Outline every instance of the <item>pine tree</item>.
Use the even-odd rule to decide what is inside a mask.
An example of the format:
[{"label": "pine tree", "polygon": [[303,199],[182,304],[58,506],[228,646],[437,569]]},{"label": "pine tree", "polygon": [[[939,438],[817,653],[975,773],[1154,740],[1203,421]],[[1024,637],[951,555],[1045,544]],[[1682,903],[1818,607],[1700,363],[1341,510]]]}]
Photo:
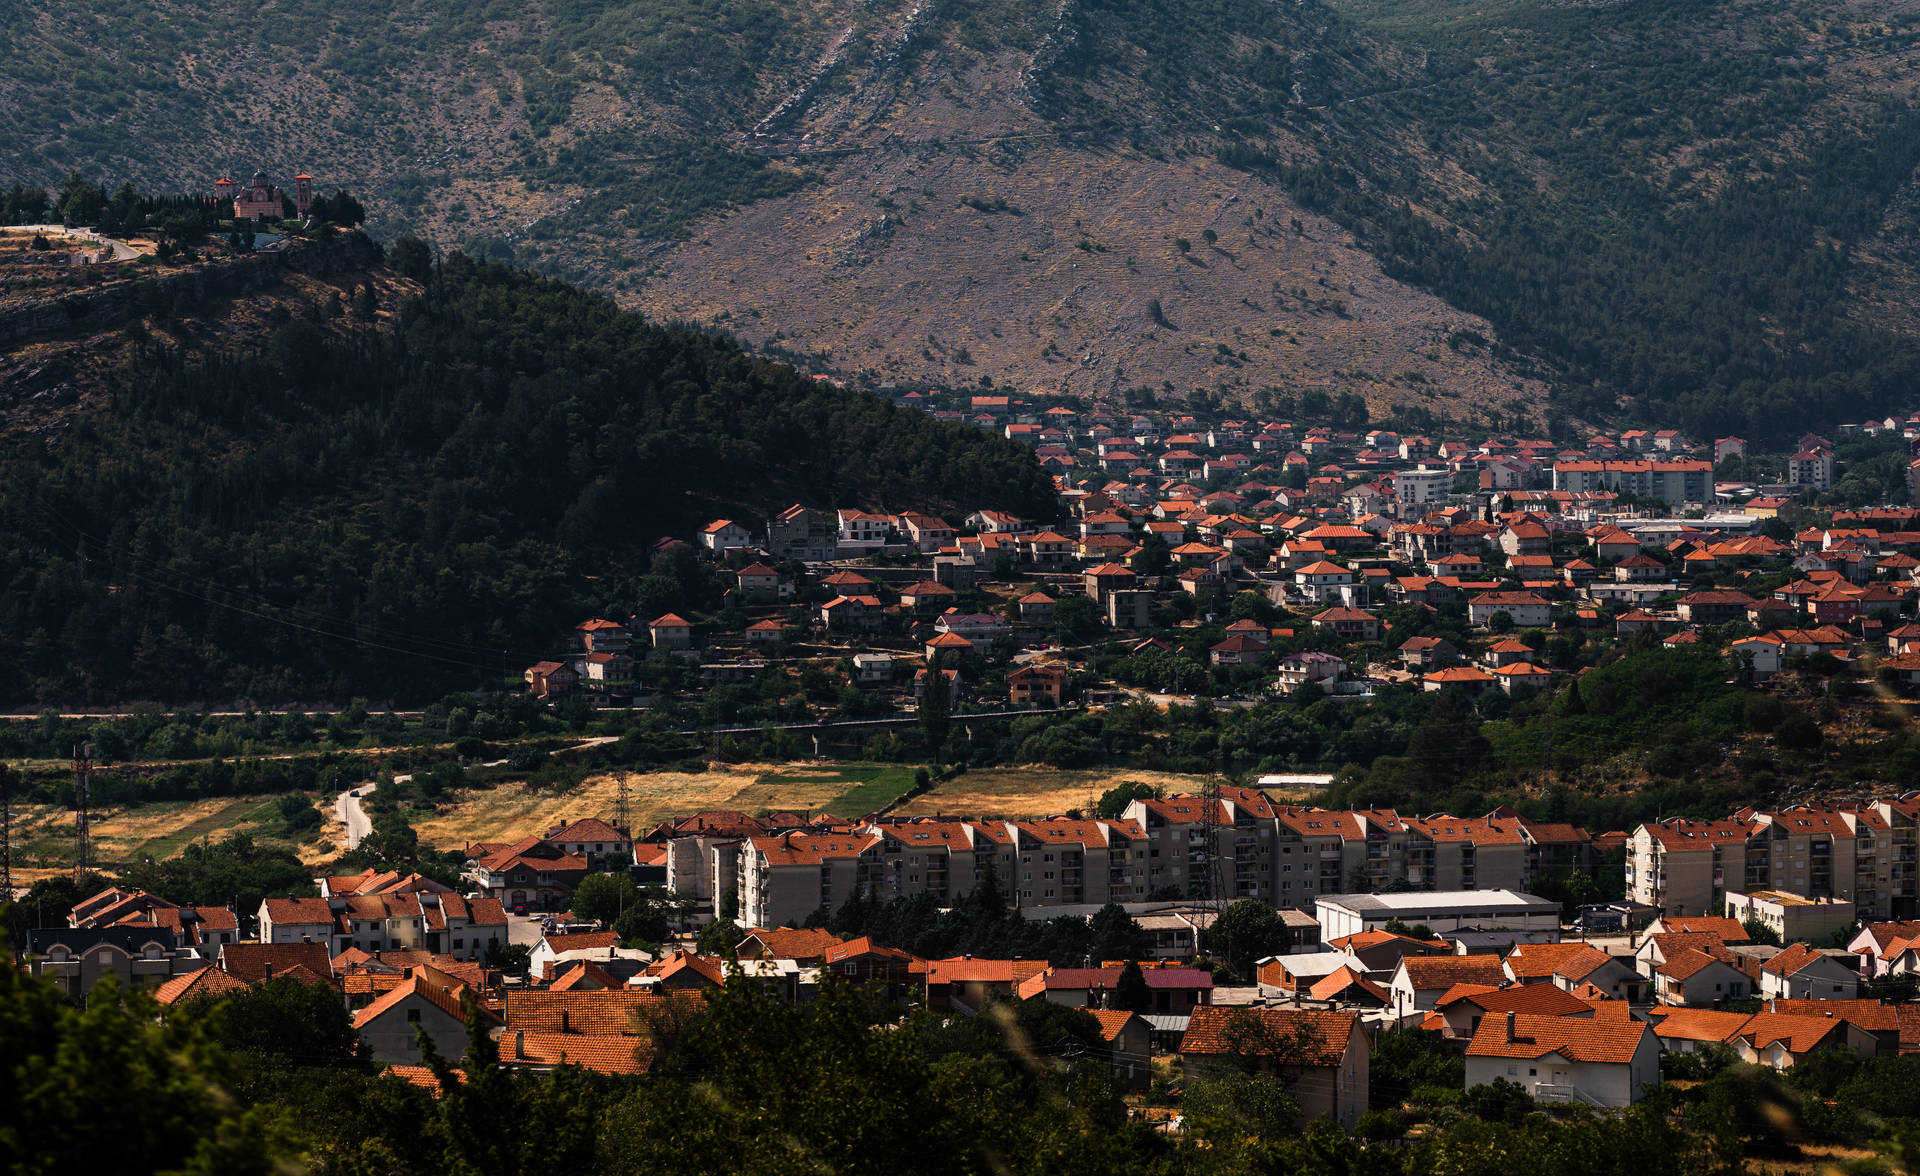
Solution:
[{"label": "pine tree", "polygon": [[1109,1003],[1111,1008],[1139,1013],[1151,1011],[1152,995],[1145,979],[1143,970],[1137,961],[1129,960],[1123,968],[1117,980]]}]

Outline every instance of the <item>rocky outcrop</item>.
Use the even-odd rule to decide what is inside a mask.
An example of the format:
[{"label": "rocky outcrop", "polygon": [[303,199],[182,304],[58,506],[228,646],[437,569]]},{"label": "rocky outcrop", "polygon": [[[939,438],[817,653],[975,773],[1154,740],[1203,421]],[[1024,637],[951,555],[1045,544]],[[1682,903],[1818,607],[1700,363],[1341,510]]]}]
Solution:
[{"label": "rocky outcrop", "polygon": [[100,285],[78,289],[64,295],[0,311],[0,349],[31,337],[78,327],[108,327],[128,318],[184,303],[193,304],[212,296],[227,296],[259,289],[277,282],[283,268],[310,275],[321,275],[375,265],[381,258],[380,248],[361,232],[337,234],[327,240],[294,242],[285,248],[215,260],[173,270],[147,270],[136,263],[120,263],[139,275],[132,278],[109,278]]}]

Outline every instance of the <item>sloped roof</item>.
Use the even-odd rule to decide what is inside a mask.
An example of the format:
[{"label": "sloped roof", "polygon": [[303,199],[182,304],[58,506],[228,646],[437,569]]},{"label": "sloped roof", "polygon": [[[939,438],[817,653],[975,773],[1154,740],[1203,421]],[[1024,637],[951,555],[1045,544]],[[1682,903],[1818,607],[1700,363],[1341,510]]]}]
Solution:
[{"label": "sloped roof", "polygon": [[1350,1012],[1255,1007],[1245,1008],[1201,1004],[1194,1008],[1178,1050],[1183,1055],[1220,1056],[1230,1054],[1233,1048],[1228,1032],[1231,1024],[1242,1018],[1250,1018],[1266,1032],[1288,1041],[1297,1033],[1308,1052],[1293,1063],[1314,1066],[1338,1066],[1359,1020],[1358,1014]]},{"label": "sloped roof", "polygon": [[1462,982],[1498,986],[1507,979],[1500,956],[1489,954],[1405,956],[1399,966],[1404,969],[1413,988],[1417,990],[1444,990]]},{"label": "sloped roof", "polygon": [[207,997],[214,997],[246,988],[246,984],[210,965],[200,969],[174,977],[160,985],[154,992],[154,998],[160,1005],[172,1005],[183,1001]]},{"label": "sloped roof", "polygon": [[646,1038],[623,1035],[595,1035],[517,1031],[508,1031],[500,1037],[500,1058],[503,1063],[529,1065],[570,1065],[607,1074],[644,1074],[653,1067],[652,1043]]},{"label": "sloped roof", "polygon": [[1557,1053],[1571,1061],[1608,1064],[1628,1064],[1648,1034],[1647,1026],[1640,1022],[1550,1016],[1516,1013],[1512,1015],[1513,1031],[1509,1037],[1507,1015],[1489,1016],[1482,1021],[1466,1051],[1467,1056],[1530,1059]]}]

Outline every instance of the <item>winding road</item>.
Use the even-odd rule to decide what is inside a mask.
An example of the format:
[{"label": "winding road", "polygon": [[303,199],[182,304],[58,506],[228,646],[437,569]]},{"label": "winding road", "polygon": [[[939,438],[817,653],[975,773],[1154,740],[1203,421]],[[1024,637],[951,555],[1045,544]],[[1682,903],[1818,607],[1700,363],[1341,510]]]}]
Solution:
[{"label": "winding road", "polygon": [[105,237],[91,230],[79,228],[70,228],[56,224],[6,226],[9,232],[28,232],[76,239],[109,248],[114,261],[120,262],[134,260],[139,254],[125,243]]},{"label": "winding road", "polygon": [[[371,833],[371,821],[361,804],[361,797],[376,790],[378,782],[367,782],[343,792],[337,797],[335,807],[336,816],[344,827],[346,848],[350,850],[356,848],[364,837]],[[395,780],[410,778],[403,776]]]}]

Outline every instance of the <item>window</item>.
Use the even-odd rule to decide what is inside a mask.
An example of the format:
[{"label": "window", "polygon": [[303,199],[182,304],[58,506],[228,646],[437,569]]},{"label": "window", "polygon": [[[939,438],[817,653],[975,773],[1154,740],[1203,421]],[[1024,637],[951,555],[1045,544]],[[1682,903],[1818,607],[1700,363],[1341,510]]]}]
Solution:
[{"label": "window", "polygon": [[849,962],[842,965],[843,974],[850,977],[857,975],[858,967],[856,963]]},{"label": "window", "polygon": [[1533,1068],[1529,1068],[1528,1073],[1528,1077],[1537,1077],[1537,1069]]},{"label": "window", "polygon": [[465,946],[465,942],[463,938],[454,938],[451,945],[456,949],[460,949]]},{"label": "window", "polygon": [[409,1024],[418,1024],[421,1018],[420,1010],[416,1008],[406,1010],[406,1019]]}]

